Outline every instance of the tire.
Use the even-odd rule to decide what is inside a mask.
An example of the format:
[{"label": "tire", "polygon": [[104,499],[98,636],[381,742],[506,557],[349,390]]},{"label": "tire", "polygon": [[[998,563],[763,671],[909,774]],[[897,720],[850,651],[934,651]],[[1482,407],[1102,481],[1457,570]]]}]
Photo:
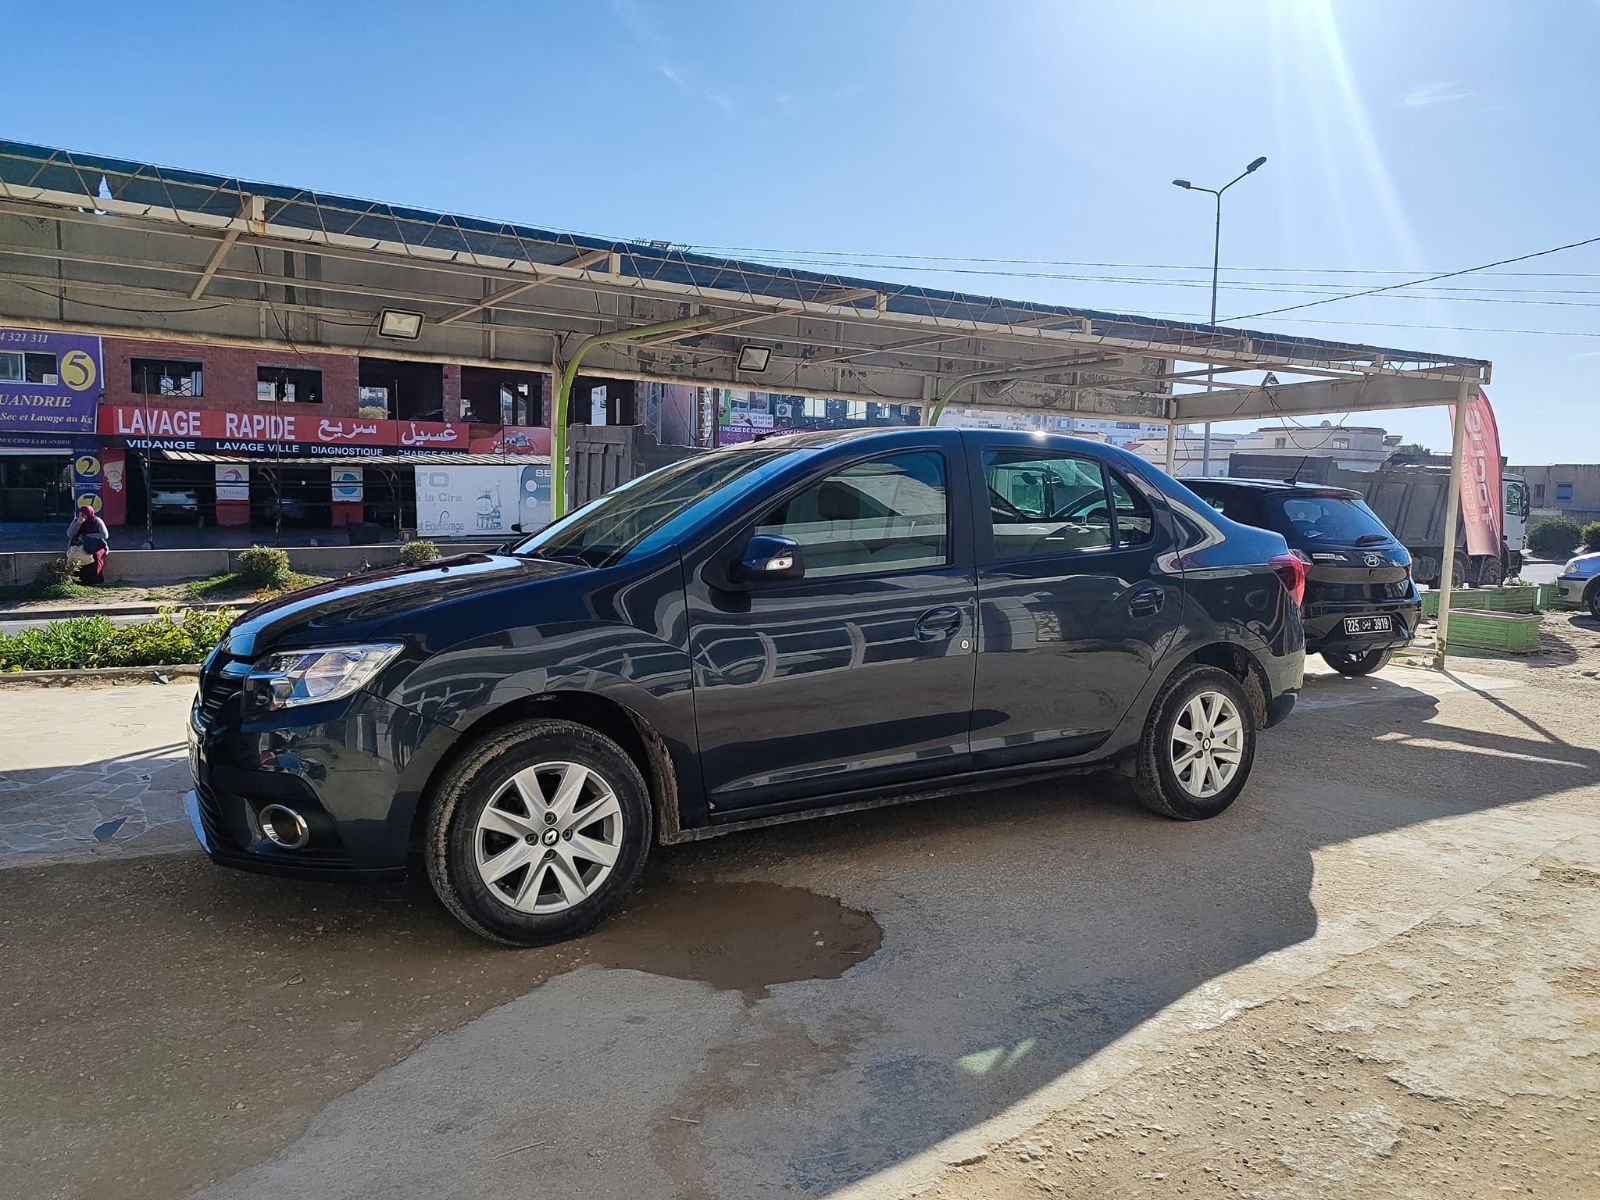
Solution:
[{"label": "tire", "polygon": [[1505,577],[1502,562],[1497,556],[1484,556],[1480,561],[1472,583],[1473,587],[1498,587]]},{"label": "tire", "polygon": [[512,946],[534,946],[571,938],[589,930],[614,910],[639,876],[653,840],[653,816],[648,790],[635,763],[618,745],[589,727],[562,720],[531,720],[498,729],[467,748],[437,787],[430,806],[424,851],[429,878],[442,903],[462,924],[482,937]]},{"label": "tire", "polygon": [[1591,584],[1587,589],[1585,600],[1591,616],[1600,621],[1600,584]]},{"label": "tire", "polygon": [[1353,677],[1365,676],[1379,670],[1391,660],[1393,651],[1386,649],[1357,653],[1334,650],[1323,651],[1322,656],[1329,666],[1342,675]]},{"label": "tire", "polygon": [[[1234,676],[1219,668],[1197,665],[1178,671],[1156,698],[1138,748],[1134,789],[1141,803],[1159,815],[1181,820],[1197,820],[1216,816],[1229,807],[1245,786],[1253,763],[1257,722],[1243,686]],[[1202,721],[1215,696],[1225,700],[1239,726],[1228,747],[1233,757],[1233,771],[1220,779],[1209,772],[1204,760],[1178,748],[1189,743],[1183,736]],[[1215,728],[1222,729],[1230,723],[1225,709],[1215,714]],[[1212,751],[1209,761],[1219,770],[1226,770],[1226,760]],[[1200,787],[1195,787],[1195,771],[1201,772]]]}]

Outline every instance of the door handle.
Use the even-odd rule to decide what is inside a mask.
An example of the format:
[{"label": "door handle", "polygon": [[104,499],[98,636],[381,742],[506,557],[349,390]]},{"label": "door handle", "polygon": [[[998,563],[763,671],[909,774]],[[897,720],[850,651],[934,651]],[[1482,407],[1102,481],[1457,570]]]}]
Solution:
[{"label": "door handle", "polygon": [[1164,605],[1165,597],[1164,588],[1146,588],[1134,594],[1129,603],[1127,610],[1130,616],[1135,617],[1151,616],[1159,612]]},{"label": "door handle", "polygon": [[960,629],[963,619],[962,610],[954,606],[942,606],[927,611],[918,618],[915,624],[916,635],[919,640],[932,641],[949,637]]}]

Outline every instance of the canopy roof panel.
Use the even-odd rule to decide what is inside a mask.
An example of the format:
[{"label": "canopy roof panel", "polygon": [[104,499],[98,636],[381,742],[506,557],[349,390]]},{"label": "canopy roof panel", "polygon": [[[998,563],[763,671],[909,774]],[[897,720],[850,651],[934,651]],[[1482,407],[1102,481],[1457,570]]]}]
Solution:
[{"label": "canopy roof panel", "polygon": [[[9,320],[254,344],[357,348],[384,356],[555,369],[583,340],[686,318],[703,319],[697,328],[595,346],[584,363],[593,374],[924,404],[969,387],[960,403],[1169,420],[1240,418],[1453,402],[1459,382],[1488,380],[1486,360],[1000,298],[703,255],[665,242],[614,241],[16,142],[0,141],[0,297]],[[423,312],[423,335],[411,344],[373,337],[376,314],[388,306]],[[772,350],[771,369],[755,374],[738,370],[739,350],[750,343]],[[28,223],[53,223],[57,237],[39,238]]]}]

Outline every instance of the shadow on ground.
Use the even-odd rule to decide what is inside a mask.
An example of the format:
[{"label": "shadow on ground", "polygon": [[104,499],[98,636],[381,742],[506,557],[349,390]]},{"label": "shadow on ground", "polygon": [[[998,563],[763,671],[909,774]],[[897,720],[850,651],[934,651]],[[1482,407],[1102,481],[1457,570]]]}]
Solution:
[{"label": "shadow on ground", "polygon": [[[1008,1108],[1212,979],[1315,934],[1312,853],[1323,846],[1560,792],[1595,780],[1600,753],[1564,742],[1531,718],[1500,734],[1440,724],[1435,699],[1395,676],[1314,680],[1302,715],[1263,738],[1252,788],[1224,818],[1191,826],[1148,818],[1105,781],[1038,784],[747,834],[659,853],[625,916],[580,942],[514,953],[478,943],[451,924],[422,885],[373,890],[257,879],[216,870],[194,855],[8,872],[0,971],[12,1003],[0,1008],[0,1102],[13,1135],[0,1150],[0,1170],[22,1194],[169,1196],[285,1150],[269,1168],[238,1175],[218,1195],[481,1195],[537,1175],[551,1193],[694,1195],[824,1195],[880,1171]],[[669,993],[687,1023],[705,1006],[708,1053],[690,1036],[676,1062],[655,1023],[611,1020],[637,988],[629,971],[698,983]],[[463,1088],[461,1074],[516,1065],[576,1006],[587,1014],[591,1052],[538,1062],[520,1087]],[[522,1031],[487,1051],[467,1040],[424,1041],[511,1002],[493,1019]],[[1370,913],[1381,916],[1393,862],[1372,860]],[[1477,852],[1441,836],[1430,849],[1440,870]],[[596,1124],[597,1114],[642,1106],[640,1124]],[[582,966],[627,969],[573,973],[556,992],[539,985]]]}]

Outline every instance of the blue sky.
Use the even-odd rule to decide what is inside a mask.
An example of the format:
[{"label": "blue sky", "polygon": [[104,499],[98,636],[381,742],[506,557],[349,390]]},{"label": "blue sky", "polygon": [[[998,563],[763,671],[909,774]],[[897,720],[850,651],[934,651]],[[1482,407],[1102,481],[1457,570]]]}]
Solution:
[{"label": "blue sky", "polygon": [[[1592,152],[1600,79],[1592,64],[1600,10],[1593,2],[1231,0],[1150,2],[808,0],[803,4],[625,0],[559,3],[278,3],[244,14],[216,5],[40,4],[0,0],[7,43],[40,52],[9,67],[4,134],[13,138],[602,235],[655,237],[702,246],[840,252],[852,273],[1110,309],[1205,318],[1208,270],[1210,245],[1210,198],[1172,188],[1175,175],[1216,186],[1261,154],[1270,162],[1226,197],[1223,319],[1315,298],[1283,287],[1345,288],[1406,278],[1343,272],[1453,270],[1600,234],[1600,161]],[[1253,323],[1318,336],[1492,358],[1503,448],[1513,461],[1600,461],[1600,422],[1592,415],[1600,372],[1600,244],[1447,286],[1496,289],[1345,300]],[[1016,277],[860,265],[890,254],[1148,265],[1138,267],[1002,266]],[[1439,448],[1449,439],[1442,409],[1373,418]]]}]

